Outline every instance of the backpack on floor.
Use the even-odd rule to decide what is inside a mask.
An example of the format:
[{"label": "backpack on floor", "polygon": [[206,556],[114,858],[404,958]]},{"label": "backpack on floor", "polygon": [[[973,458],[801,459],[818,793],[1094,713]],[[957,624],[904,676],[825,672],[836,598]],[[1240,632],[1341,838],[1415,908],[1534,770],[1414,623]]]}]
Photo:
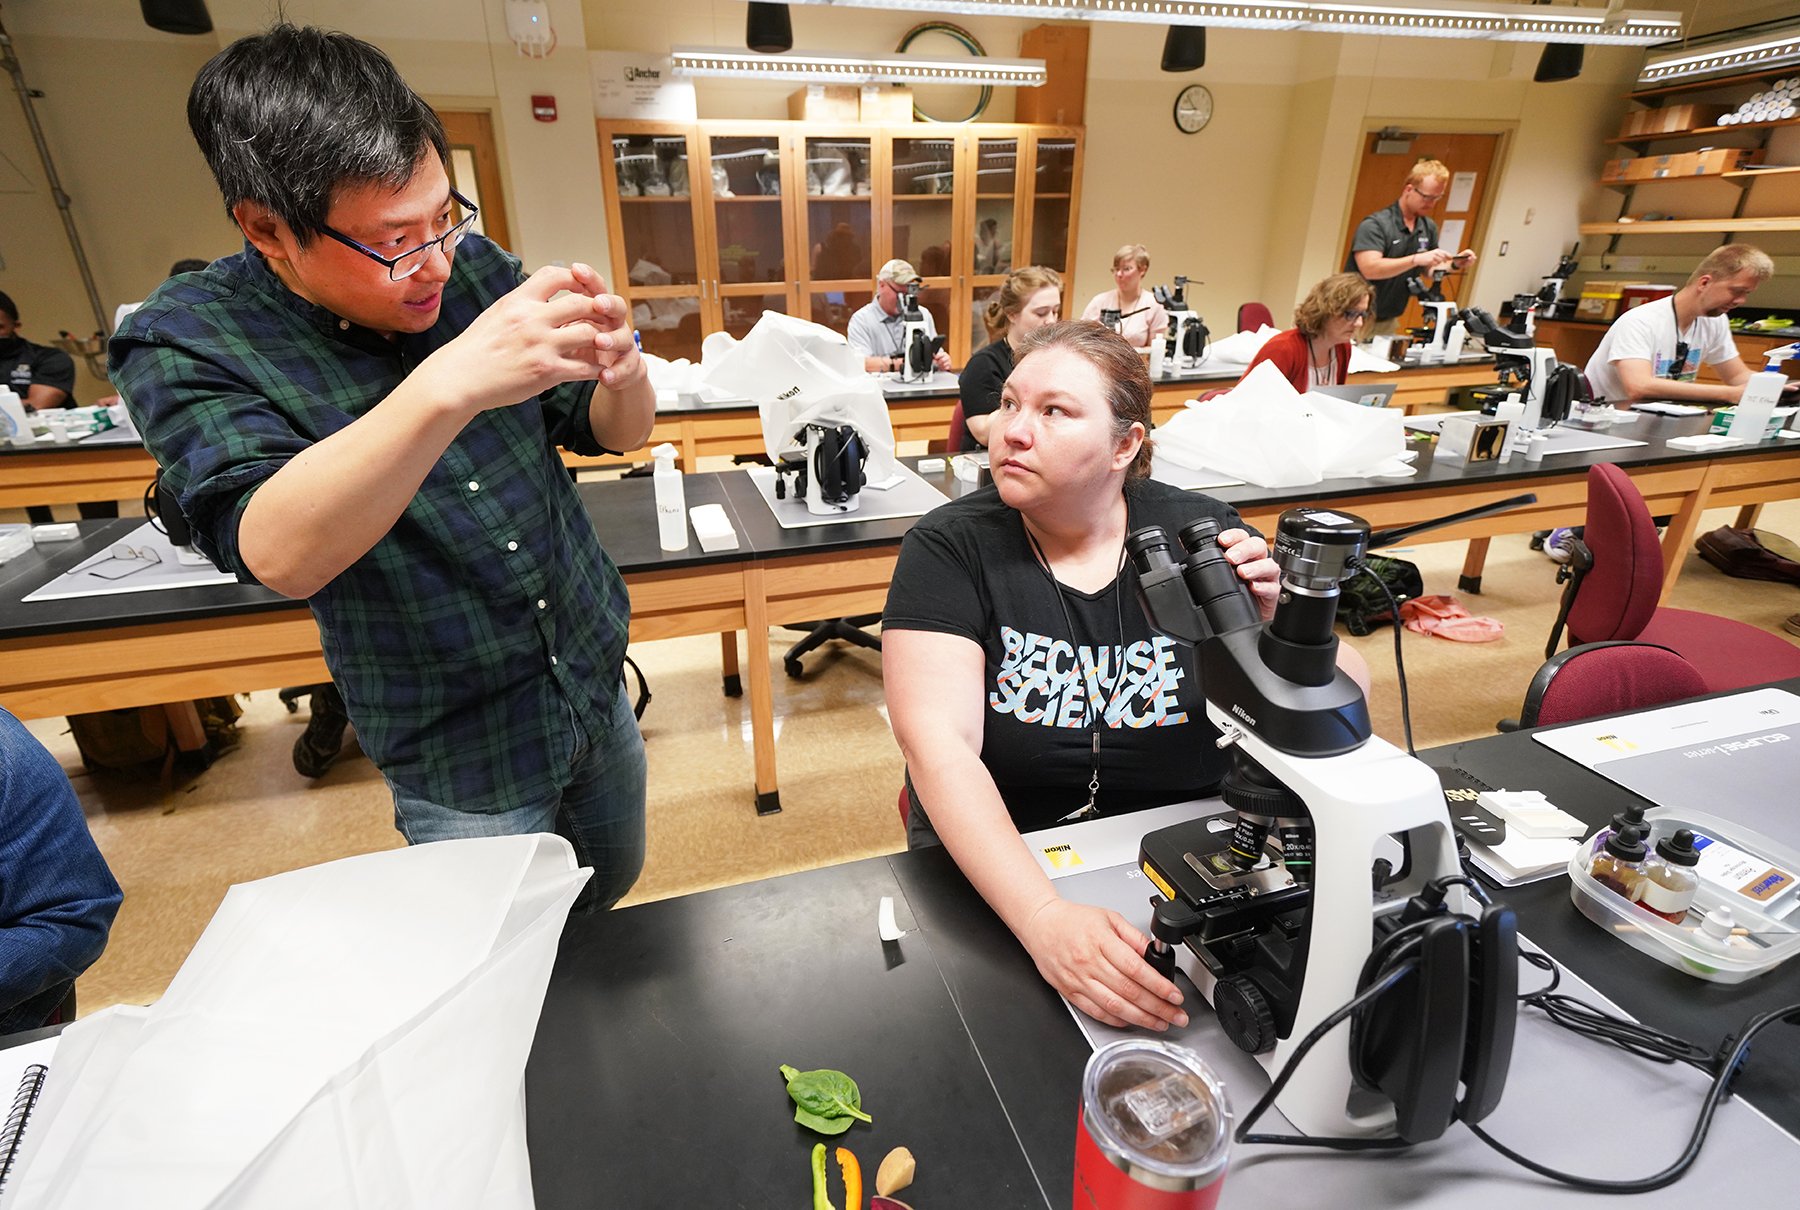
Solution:
[{"label": "backpack on floor", "polygon": [[1355,636],[1367,636],[1375,627],[1395,623],[1394,611],[1376,578],[1392,593],[1397,605],[1423,594],[1423,581],[1418,567],[1409,561],[1380,555],[1369,555],[1363,560],[1369,571],[1353,576],[1342,584],[1337,609],[1337,619]]}]

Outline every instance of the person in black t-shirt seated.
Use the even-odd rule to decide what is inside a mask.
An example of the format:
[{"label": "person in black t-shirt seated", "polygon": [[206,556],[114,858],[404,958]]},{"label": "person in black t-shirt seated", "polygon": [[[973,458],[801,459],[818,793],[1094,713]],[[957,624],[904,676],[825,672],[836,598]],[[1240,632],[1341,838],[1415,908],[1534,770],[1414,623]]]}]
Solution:
[{"label": "person in black t-shirt seated", "polygon": [[19,396],[27,411],[76,406],[72,394],[75,383],[75,367],[69,353],[30,342],[19,334],[20,323],[18,308],[10,296],[0,292],[0,383],[9,386]]},{"label": "person in black t-shirt seated", "polygon": [[[1179,991],[1141,958],[1148,939],[1118,913],[1062,901],[1019,837],[1084,811],[1090,799],[1100,814],[1112,815],[1208,795],[1225,772],[1225,758],[1214,746],[1192,650],[1151,629],[1123,546],[1128,532],[1155,523],[1170,532],[1201,517],[1219,522],[1221,546],[1268,616],[1273,613],[1279,571],[1263,538],[1247,530],[1229,505],[1150,480],[1150,383],[1142,358],[1122,338],[1095,322],[1076,321],[1045,326],[1022,339],[990,433],[994,484],[928,512],[905,538],[883,616],[883,666],[887,709],[908,769],[910,847],[940,842],[1026,949],[1047,981],[1081,1010],[1108,1024],[1157,1028],[1186,1024]],[[1367,681],[1361,659],[1345,647],[1341,661],[1358,681]]]},{"label": "person in black t-shirt seated", "polygon": [[993,414],[1000,405],[1001,388],[1013,368],[1017,346],[1027,333],[1058,320],[1061,306],[1061,279],[1054,270],[1037,265],[1012,270],[985,306],[984,319],[990,342],[970,358],[959,376],[959,391],[967,430],[962,449],[971,450],[987,446]]}]

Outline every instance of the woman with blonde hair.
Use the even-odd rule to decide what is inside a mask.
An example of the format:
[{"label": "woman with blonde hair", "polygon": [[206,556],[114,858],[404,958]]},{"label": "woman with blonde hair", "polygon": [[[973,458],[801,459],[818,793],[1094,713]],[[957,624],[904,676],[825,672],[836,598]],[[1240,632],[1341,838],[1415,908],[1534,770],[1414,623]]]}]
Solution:
[{"label": "woman with blonde hair", "polygon": [[1347,378],[1352,342],[1371,313],[1373,292],[1368,282],[1356,273],[1339,273],[1317,283],[1294,311],[1295,327],[1268,340],[1245,371],[1246,375],[1263,361],[1273,362],[1298,392],[1304,393],[1320,386],[1343,385]]},{"label": "woman with blonde hair", "polygon": [[1083,320],[1100,320],[1103,310],[1117,310],[1121,317],[1120,333],[1134,348],[1147,349],[1154,340],[1161,338],[1168,326],[1167,311],[1141,288],[1150,264],[1147,251],[1142,244],[1126,244],[1116,252],[1111,263],[1116,288],[1096,294],[1081,314]]},{"label": "woman with blonde hair", "polygon": [[990,342],[970,358],[959,376],[959,389],[966,428],[963,449],[985,448],[993,414],[999,406],[1002,387],[1013,368],[1018,343],[1030,332],[1058,321],[1061,307],[1061,278],[1054,270],[1037,265],[1012,270],[986,305],[983,316]]}]

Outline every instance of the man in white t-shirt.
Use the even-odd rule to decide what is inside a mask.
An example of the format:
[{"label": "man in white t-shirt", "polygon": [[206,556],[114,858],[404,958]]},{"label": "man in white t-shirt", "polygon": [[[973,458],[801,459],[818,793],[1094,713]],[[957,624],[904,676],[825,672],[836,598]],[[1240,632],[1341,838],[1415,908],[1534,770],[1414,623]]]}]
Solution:
[{"label": "man in white t-shirt", "polygon": [[[1774,273],[1768,255],[1750,245],[1734,244],[1715,249],[1696,269],[1686,284],[1668,299],[1642,304],[1621,316],[1611,325],[1584,370],[1595,398],[1622,405],[1644,400],[1671,400],[1715,406],[1737,403],[1750,373],[1739,356],[1725,316]],[[1694,381],[1701,364],[1712,364],[1721,384],[1704,384]]]}]

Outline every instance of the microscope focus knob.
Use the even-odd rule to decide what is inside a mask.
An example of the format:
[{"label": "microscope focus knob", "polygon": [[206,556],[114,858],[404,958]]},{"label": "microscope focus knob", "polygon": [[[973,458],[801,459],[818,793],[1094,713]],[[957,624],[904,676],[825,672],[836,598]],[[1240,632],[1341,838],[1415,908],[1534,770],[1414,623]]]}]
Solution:
[{"label": "microscope focus knob", "polygon": [[1249,1054],[1261,1054],[1273,1048],[1277,1040],[1273,1013],[1263,992],[1247,976],[1235,975],[1218,981],[1213,992],[1214,1007],[1226,1036],[1237,1046]]}]

